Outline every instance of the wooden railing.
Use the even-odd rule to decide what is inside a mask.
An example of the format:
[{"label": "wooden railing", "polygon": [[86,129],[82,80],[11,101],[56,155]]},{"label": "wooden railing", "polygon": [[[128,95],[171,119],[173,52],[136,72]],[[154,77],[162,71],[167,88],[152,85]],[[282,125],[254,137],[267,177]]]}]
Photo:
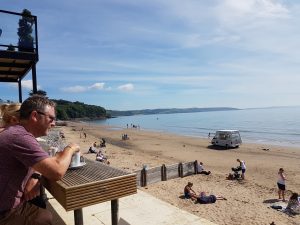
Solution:
[{"label": "wooden railing", "polygon": [[195,174],[197,174],[197,163],[198,165],[197,159],[196,161],[181,163],[171,165],[167,165],[167,166],[164,164],[161,166],[150,168],[145,167],[141,170],[135,172],[137,175],[137,186],[144,187],[148,185],[149,184],[158,183],[156,182],[164,181],[180,177],[183,177]]}]

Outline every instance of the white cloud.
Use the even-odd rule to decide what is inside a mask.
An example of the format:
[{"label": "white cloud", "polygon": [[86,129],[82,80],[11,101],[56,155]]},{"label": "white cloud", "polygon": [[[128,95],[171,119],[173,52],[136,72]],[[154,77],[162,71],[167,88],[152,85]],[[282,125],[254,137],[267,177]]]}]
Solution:
[{"label": "white cloud", "polygon": [[88,87],[88,89],[93,89],[100,90],[104,89],[104,87],[105,83],[101,82],[102,83],[96,83]]},{"label": "white cloud", "polygon": [[249,21],[255,20],[259,18],[263,19],[286,18],[289,16],[289,10],[282,4],[274,0],[238,0],[240,1],[232,0],[224,0],[220,5],[216,7],[217,11],[217,15],[219,15],[219,19],[224,22],[228,24],[234,24]]},{"label": "white cloud", "polygon": [[99,83],[95,83],[89,86],[83,86],[79,85],[68,87],[61,88],[62,91],[64,92],[75,93],[79,93],[86,92],[92,90],[104,90],[104,87],[105,83],[103,82]]},{"label": "white cloud", "polygon": [[128,91],[133,91],[134,87],[134,85],[130,83],[122,85],[121,85],[116,89],[123,91],[130,92]]},{"label": "white cloud", "polygon": [[[32,90],[33,88],[32,89],[33,85],[32,80],[22,80],[21,82],[22,88],[29,90]],[[16,88],[18,88],[18,84],[16,83],[12,83],[14,84],[9,84],[12,86]],[[40,85],[37,85],[37,88],[38,90],[42,88],[41,87]]]},{"label": "white cloud", "polygon": [[[33,88],[32,80],[25,80],[21,82],[22,86],[22,88],[29,89],[27,90],[32,90],[33,89],[32,86]],[[37,89],[41,89],[41,86],[39,85],[37,85]]]}]

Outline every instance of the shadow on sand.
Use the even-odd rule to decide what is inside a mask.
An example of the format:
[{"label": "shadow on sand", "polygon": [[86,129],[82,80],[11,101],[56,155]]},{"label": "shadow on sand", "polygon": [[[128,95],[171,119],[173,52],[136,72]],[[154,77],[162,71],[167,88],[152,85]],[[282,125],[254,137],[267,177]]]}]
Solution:
[{"label": "shadow on sand", "polygon": [[[215,150],[227,150],[236,149],[234,148],[227,148],[222,146],[211,145],[207,146],[208,149]],[[237,146],[236,148],[238,148]]]},{"label": "shadow on sand", "polygon": [[272,204],[273,203],[280,202],[280,200],[278,199],[266,199],[268,200],[264,200],[263,203]]},{"label": "shadow on sand", "polygon": [[179,198],[182,199],[186,199],[184,195],[180,195]]}]

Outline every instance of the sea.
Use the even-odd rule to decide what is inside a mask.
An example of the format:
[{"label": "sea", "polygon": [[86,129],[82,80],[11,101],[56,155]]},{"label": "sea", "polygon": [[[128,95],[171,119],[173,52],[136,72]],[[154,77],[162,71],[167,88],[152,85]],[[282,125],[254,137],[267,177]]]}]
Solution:
[{"label": "sea", "polygon": [[97,120],[88,123],[107,125],[112,126],[112,129],[125,129],[130,128],[134,125],[138,129],[172,133],[187,136],[207,138],[210,132],[210,139],[216,131],[224,129],[239,130],[242,140],[246,143],[269,144],[283,146],[300,147],[300,106],[295,106],[293,107],[279,107],[265,108],[247,109],[224,111],[217,111],[190,113],[162,114],[145,115],[125,116],[103,120]]}]

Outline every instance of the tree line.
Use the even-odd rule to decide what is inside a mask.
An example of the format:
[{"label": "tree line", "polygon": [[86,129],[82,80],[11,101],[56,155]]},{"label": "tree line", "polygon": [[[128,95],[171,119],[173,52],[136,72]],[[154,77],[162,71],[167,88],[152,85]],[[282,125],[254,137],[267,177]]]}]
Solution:
[{"label": "tree line", "polygon": [[57,104],[56,109],[56,116],[58,120],[62,120],[79,119],[77,118],[86,119],[103,119],[108,118],[111,116],[107,114],[106,109],[100,106],[90,105],[81,102],[75,101],[77,102],[72,102],[64,100],[59,100],[51,99]]},{"label": "tree line", "polygon": [[[52,99],[50,99],[56,103],[56,116],[58,120],[63,120],[84,119],[100,119],[111,118],[110,114],[106,111],[106,109],[100,106],[90,105],[83,103],[78,101],[74,102],[69,101],[60,99],[61,100]],[[42,90],[38,90],[35,94],[44,96],[48,96],[46,92]],[[0,98],[0,104],[8,103],[13,103],[13,101],[8,100],[4,100]],[[34,94],[32,90],[29,94],[29,96],[33,96]]]}]

